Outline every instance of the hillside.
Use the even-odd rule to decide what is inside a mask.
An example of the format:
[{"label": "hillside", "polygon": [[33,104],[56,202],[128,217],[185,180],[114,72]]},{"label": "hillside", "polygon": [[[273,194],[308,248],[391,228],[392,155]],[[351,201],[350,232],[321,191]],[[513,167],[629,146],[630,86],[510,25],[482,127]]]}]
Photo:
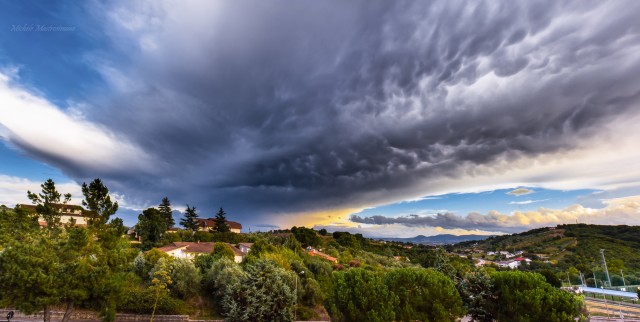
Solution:
[{"label": "hillside", "polygon": [[514,252],[523,251],[525,255],[540,262],[550,264],[559,271],[567,271],[575,269],[586,274],[599,274],[603,271],[602,258],[599,249],[604,249],[608,268],[611,275],[613,284],[622,284],[620,270],[622,270],[626,278],[632,278],[640,272],[640,226],[618,226],[575,224],[535,229],[517,234],[498,236],[492,237],[482,241],[470,241],[457,244],[451,248],[457,251],[472,248],[481,252],[493,252],[503,250]]}]

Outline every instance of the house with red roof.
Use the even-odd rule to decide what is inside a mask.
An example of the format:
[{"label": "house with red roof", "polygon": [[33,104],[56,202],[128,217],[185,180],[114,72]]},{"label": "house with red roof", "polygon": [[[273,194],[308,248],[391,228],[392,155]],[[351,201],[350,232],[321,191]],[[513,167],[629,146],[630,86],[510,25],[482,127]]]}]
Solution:
[{"label": "house with red roof", "polygon": [[[88,221],[94,213],[88,210],[85,210],[82,206],[65,204],[52,204],[53,207],[59,211],[60,215],[60,222],[63,224],[67,224],[74,221],[76,226],[87,226]],[[16,207],[24,209],[32,213],[37,213],[36,206],[34,205],[22,204],[18,204]],[[42,216],[39,216],[38,221],[41,227],[46,227],[47,223]]]},{"label": "house with red roof", "polygon": [[[201,231],[207,231],[214,230],[216,226],[215,218],[196,218],[197,221],[199,226],[198,230]],[[231,232],[238,233],[240,233],[242,226],[240,223],[232,221],[226,221],[226,222],[229,227]]]},{"label": "house with red roof", "polygon": [[[214,242],[175,242],[168,245],[158,248],[157,249],[168,254],[169,255],[178,258],[193,260],[197,255],[206,255],[212,253],[214,249]],[[230,244],[227,244],[234,253],[234,260],[236,263],[240,263],[246,255],[236,247]]]},{"label": "house with red roof", "polygon": [[338,259],[336,258],[321,252],[311,247],[307,247],[307,253],[312,256],[317,256],[324,259],[328,260],[334,263],[338,263]]}]

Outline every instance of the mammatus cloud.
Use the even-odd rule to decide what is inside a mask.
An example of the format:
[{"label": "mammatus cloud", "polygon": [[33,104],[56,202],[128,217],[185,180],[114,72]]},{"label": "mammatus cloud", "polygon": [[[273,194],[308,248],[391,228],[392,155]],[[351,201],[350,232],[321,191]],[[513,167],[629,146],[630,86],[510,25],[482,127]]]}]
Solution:
[{"label": "mammatus cloud", "polygon": [[409,227],[439,227],[447,229],[462,229],[469,230],[474,229],[486,231],[513,233],[546,226],[554,226],[560,224],[584,223],[593,224],[617,224],[640,225],[640,196],[632,196],[630,197],[614,199],[606,201],[607,206],[601,209],[586,208],[580,205],[575,205],[559,210],[543,208],[533,211],[522,212],[516,211],[511,214],[503,214],[496,211],[492,211],[486,214],[470,213],[465,216],[459,216],[452,213],[441,213],[430,216],[422,216],[412,215],[396,217],[375,216],[363,217],[352,215],[350,219],[356,223],[375,225],[400,224]]},{"label": "mammatus cloud", "polygon": [[[303,4],[277,1],[253,2],[195,2],[185,5],[167,1],[119,2],[89,8],[110,39],[107,53],[96,53],[95,67],[111,85],[109,96],[82,110],[86,118],[74,119],[42,100],[37,104],[75,133],[55,140],[61,144],[41,145],[47,135],[60,132],[58,122],[43,122],[41,130],[23,129],[33,114],[19,114],[3,104],[0,122],[16,133],[9,140],[35,157],[57,166],[76,180],[99,176],[138,204],[154,205],[165,194],[177,203],[189,203],[211,213],[221,205],[245,221],[286,214],[320,212],[326,209],[360,208],[464,189],[478,182],[543,186],[560,178],[570,181],[578,177],[583,188],[640,181],[637,165],[638,157],[632,150],[614,172],[602,159],[588,169],[570,154],[580,151],[599,155],[611,131],[620,131],[637,138],[638,131],[625,122],[638,116],[640,99],[640,26],[636,21],[640,2],[512,2],[467,4],[448,1],[414,2],[326,1]],[[89,159],[79,158],[79,151],[96,151],[96,156]],[[560,167],[573,169],[550,176]],[[441,222],[456,221],[442,214]],[[63,144],[72,137],[71,149]],[[111,62],[111,56],[127,58]]]},{"label": "mammatus cloud", "polygon": [[516,189],[511,191],[507,193],[508,195],[519,196],[530,194],[534,192],[535,191],[525,188],[518,188]]}]

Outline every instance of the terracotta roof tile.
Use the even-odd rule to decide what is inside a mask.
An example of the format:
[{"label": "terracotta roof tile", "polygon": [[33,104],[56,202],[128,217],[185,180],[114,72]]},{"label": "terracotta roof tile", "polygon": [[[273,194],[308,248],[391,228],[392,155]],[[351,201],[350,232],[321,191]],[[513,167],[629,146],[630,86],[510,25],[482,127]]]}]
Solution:
[{"label": "terracotta roof tile", "polygon": [[[198,223],[200,227],[204,227],[213,229],[216,226],[214,218],[205,218],[207,219],[201,218],[197,218]],[[231,229],[242,229],[242,225],[238,222],[230,221],[226,220],[227,223]]]}]

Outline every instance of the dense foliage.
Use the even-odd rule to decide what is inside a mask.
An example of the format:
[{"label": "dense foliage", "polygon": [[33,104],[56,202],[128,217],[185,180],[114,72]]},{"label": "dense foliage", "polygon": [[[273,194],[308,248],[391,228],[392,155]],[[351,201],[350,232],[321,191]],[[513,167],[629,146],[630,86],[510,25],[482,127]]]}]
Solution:
[{"label": "dense foliage", "polygon": [[[621,225],[617,226],[576,224],[571,224],[536,229],[517,234],[492,237],[481,242],[476,241],[461,243],[450,248],[455,251],[473,248],[483,251],[514,250],[520,250],[525,251],[523,255],[534,260],[530,265],[521,269],[537,272],[545,276],[548,282],[555,286],[568,280],[573,284],[582,284],[581,272],[587,285],[593,286],[607,280],[600,252],[601,248],[605,250],[608,269],[613,286],[634,285],[640,284],[640,253],[636,250],[640,249],[640,227]],[[596,280],[592,279],[595,274]]]},{"label": "dense foliage", "polygon": [[[0,208],[0,283],[3,287],[0,303],[28,312],[66,310],[65,321],[69,320],[74,309],[81,308],[99,311],[105,321],[115,320],[115,312],[150,314],[187,314],[211,318],[224,318],[230,321],[286,321],[330,318],[337,321],[455,321],[467,314],[477,321],[568,321],[581,317],[584,305],[580,298],[554,287],[559,285],[557,268],[535,261],[524,269],[542,273],[475,268],[472,255],[453,254],[430,246],[370,240],[357,233],[317,231],[303,227],[264,233],[239,234],[228,231],[224,209],[218,212],[221,231],[197,231],[195,207],[188,206],[181,224],[187,229],[168,232],[171,210],[169,199],[165,197],[159,207],[146,209],[140,214],[135,229],[137,237],[124,236],[126,230],[120,219],[109,219],[117,210],[117,204],[111,202],[107,188],[98,179],[83,185],[84,203],[94,218],[88,228],[61,224],[56,212],[47,213],[52,226],[46,229],[39,228],[38,216],[21,208]],[[190,259],[175,258],[156,248],[180,241],[215,242],[213,252]],[[63,200],[53,182],[46,181],[40,194],[28,193],[44,212],[55,209],[50,202]],[[589,227],[565,227],[555,232],[564,234],[560,238],[575,238],[589,246],[589,236],[600,236]],[[254,243],[240,264],[234,262],[235,253],[230,245]],[[486,247],[500,248],[514,240],[506,236],[487,241]],[[618,233],[634,243],[633,229],[619,228]],[[536,238],[549,232],[542,230],[514,238]],[[309,254],[306,247],[311,247],[327,255]],[[612,266],[616,268],[616,255],[611,254]]]}]

